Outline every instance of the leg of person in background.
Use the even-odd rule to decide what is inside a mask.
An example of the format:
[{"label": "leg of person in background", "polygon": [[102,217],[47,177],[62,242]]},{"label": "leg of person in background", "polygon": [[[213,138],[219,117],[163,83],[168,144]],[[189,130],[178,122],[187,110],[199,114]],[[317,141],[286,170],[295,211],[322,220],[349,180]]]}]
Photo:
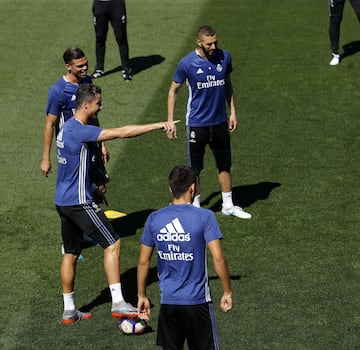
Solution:
[{"label": "leg of person in background", "polygon": [[104,65],[106,46],[106,42],[108,30],[109,22],[108,12],[110,8],[109,2],[99,1],[94,1],[93,7],[94,25],[95,35],[96,41],[95,45],[96,63],[95,69],[91,76],[94,79],[102,77],[104,74]]},{"label": "leg of person in background", "polygon": [[116,41],[118,45],[119,53],[121,61],[122,71],[124,80],[128,81],[132,80],[131,71],[129,65],[129,48],[127,34],[127,25],[126,6],[124,0],[119,0],[114,2],[111,13],[111,17],[110,21],[113,28]]},{"label": "leg of person in background", "polygon": [[234,205],[232,195],[232,181],[230,172],[224,171],[218,172],[218,178],[220,185],[222,193],[222,202],[223,200],[222,209],[222,215],[233,216],[244,219],[249,219],[253,216],[245,211],[240,207]]},{"label": "leg of person in background", "polygon": [[330,46],[332,53],[332,58],[329,65],[338,65],[340,62],[339,46],[340,32],[340,27],[342,19],[345,0],[329,0],[330,15],[329,26],[329,32]]}]

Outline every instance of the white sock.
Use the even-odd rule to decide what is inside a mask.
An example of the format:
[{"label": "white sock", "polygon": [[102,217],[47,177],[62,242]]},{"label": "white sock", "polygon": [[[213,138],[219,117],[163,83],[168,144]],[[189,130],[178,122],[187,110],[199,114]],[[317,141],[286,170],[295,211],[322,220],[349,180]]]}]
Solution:
[{"label": "white sock", "polygon": [[200,194],[199,194],[195,196],[192,204],[196,207],[200,207],[199,208],[201,207],[200,202]]},{"label": "white sock", "polygon": [[64,308],[64,310],[75,310],[74,296],[74,292],[71,293],[63,294]]},{"label": "white sock", "polygon": [[115,283],[117,284],[113,284],[109,285],[109,287],[111,294],[112,300],[112,304],[115,304],[120,302],[124,300],[122,293],[121,287],[121,283]]},{"label": "white sock", "polygon": [[226,209],[232,208],[234,206],[232,198],[232,192],[222,192],[222,195],[223,207]]}]

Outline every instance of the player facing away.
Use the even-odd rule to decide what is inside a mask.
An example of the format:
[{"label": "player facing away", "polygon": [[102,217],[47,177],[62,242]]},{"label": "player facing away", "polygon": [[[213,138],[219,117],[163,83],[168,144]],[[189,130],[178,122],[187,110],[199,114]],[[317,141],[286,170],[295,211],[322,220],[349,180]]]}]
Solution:
[{"label": "player facing away", "polygon": [[[185,82],[189,91],[186,115],[186,130],[188,163],[200,173],[203,168],[203,163],[206,145],[209,145],[215,159],[222,196],[222,214],[234,216],[244,219],[250,219],[251,215],[238,206],[234,206],[232,194],[231,157],[230,132],[235,132],[237,126],[237,120],[235,103],[232,85],[230,77],[232,70],[231,54],[225,50],[217,49],[217,34],[211,26],[204,26],[199,28],[197,35],[197,48],[179,61],[168,94],[168,121],[173,122],[178,91]],[[200,207],[200,185],[193,204]],[[168,133],[168,138],[172,139],[177,137],[175,128],[173,133]],[[229,117],[227,117],[226,104],[228,104],[230,111]]]},{"label": "player facing away", "polygon": [[84,84],[79,87],[76,95],[77,109],[73,118],[66,122],[60,130],[56,139],[58,159],[58,168],[55,199],[56,208],[61,220],[61,229],[64,246],[64,253],[60,271],[63,293],[64,309],[62,321],[66,324],[81,320],[90,318],[93,314],[82,312],[76,309],[74,296],[75,272],[78,258],[81,252],[83,235],[85,234],[99,244],[104,250],[104,268],[111,294],[112,301],[111,314],[116,318],[137,316],[137,309],[125,301],[122,294],[120,279],[120,239],[102,210],[93,201],[91,190],[91,163],[94,159],[94,143],[119,138],[129,138],[141,135],[154,130],[163,129],[167,132],[174,128],[172,123],[162,122],[140,125],[130,125],[117,128],[103,129],[97,126],[88,125],[88,121],[96,115],[102,109],[101,89],[93,84]]},{"label": "player facing away", "polygon": [[157,265],[161,294],[157,336],[157,344],[164,349],[182,349],[186,340],[189,350],[203,350],[220,349],[213,306],[210,293],[207,268],[207,246],[211,254],[216,272],[220,280],[223,290],[223,294],[220,301],[221,310],[227,313],[232,307],[232,292],[227,262],[222,249],[221,243],[222,235],[214,214],[210,209],[195,207],[192,203],[196,190],[198,175],[197,171],[186,165],[180,165],[172,169],[169,176],[169,187],[173,197],[173,203],[149,215],[141,239],[141,248],[139,258],[137,275],[138,283],[138,312],[141,319],[148,320],[150,316],[150,303],[146,293],[146,282],[149,270],[151,257],[155,248],[157,255]]}]

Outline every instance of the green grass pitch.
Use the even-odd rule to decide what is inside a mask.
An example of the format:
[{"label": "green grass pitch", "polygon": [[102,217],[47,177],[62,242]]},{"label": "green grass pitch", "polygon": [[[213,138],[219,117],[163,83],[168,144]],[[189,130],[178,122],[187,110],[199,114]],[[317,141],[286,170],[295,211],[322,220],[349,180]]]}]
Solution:
[{"label": "green grass pitch", "polygon": [[[128,32],[131,58],[135,68],[133,82],[125,83],[118,71],[119,59],[112,31],[109,32],[105,69],[114,72],[95,82],[103,88],[102,126],[106,127],[165,120],[167,92],[177,61],[194,48],[196,28],[204,24],[212,24],[218,32],[219,46],[232,52],[234,71],[232,75],[240,128],[232,135],[234,192],[237,202],[254,215],[247,221],[221,216],[219,209],[220,198],[213,160],[208,154],[202,177],[202,205],[215,211],[224,235],[223,245],[229,262],[234,294],[234,309],[228,314],[221,314],[218,303],[222,290],[209,260],[209,270],[222,350],[354,350],[360,347],[360,238],[359,171],[360,151],[359,131],[360,59],[359,47],[360,29],[350,5],[347,1],[340,40],[347,55],[338,67],[329,67],[328,3],[320,0],[183,0],[128,0]],[[0,348],[6,350],[73,349],[156,349],[155,336],[159,297],[154,261],[148,292],[154,306],[150,323],[154,331],[137,337],[123,335],[111,315],[106,280],[103,273],[101,248],[95,247],[84,250],[85,259],[78,263],[76,287],[76,306],[91,309],[94,315],[91,320],[67,326],[61,325],[62,303],[59,269],[61,258],[60,223],[53,204],[56,165],[48,178],[43,178],[39,170],[42,153],[42,137],[47,90],[63,73],[62,53],[69,46],[81,46],[89,57],[91,71],[95,66],[94,38],[90,0],[0,0],[0,44],[1,80],[0,95],[1,177],[0,224],[1,273],[0,292]],[[171,202],[166,181],[169,170],[175,165],[186,162],[184,122],[186,91],[184,86],[177,107],[177,117],[183,120],[177,140],[170,143],[162,133],[153,133],[136,139],[108,141],[111,158],[108,168],[111,178],[108,188],[109,207],[130,214],[115,223],[122,236],[121,269],[125,295],[131,302],[136,300],[135,278],[140,236],[147,213]]]}]

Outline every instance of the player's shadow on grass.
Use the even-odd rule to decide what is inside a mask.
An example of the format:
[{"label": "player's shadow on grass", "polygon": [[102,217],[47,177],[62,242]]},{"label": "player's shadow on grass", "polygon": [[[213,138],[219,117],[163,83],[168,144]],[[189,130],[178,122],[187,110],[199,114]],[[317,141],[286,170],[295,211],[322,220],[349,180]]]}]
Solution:
[{"label": "player's shadow on grass", "polygon": [[121,238],[130,236],[135,235],[137,230],[143,227],[148,216],[155,209],[147,209],[129,214],[126,216],[111,220],[111,222],[115,230]]},{"label": "player's shadow on grass", "polygon": [[[253,204],[259,200],[263,200],[267,199],[270,195],[271,191],[280,186],[280,183],[268,182],[262,182],[257,184],[251,185],[238,186],[232,188],[233,198],[234,204],[240,206],[244,208],[249,206]],[[214,211],[221,211],[222,205],[221,192],[217,191],[208,196],[205,200],[201,202],[201,206],[205,206],[209,205],[212,200],[217,197],[221,197],[213,204],[208,208]]]},{"label": "player's shadow on grass", "polygon": [[[137,269],[138,268],[134,267],[121,274],[121,278],[122,290],[125,300],[135,306],[137,305]],[[83,312],[88,312],[97,306],[111,302],[111,295],[108,287],[105,287],[96,298],[89,303],[83,306],[79,309]],[[148,274],[147,285],[151,284],[158,281],[157,271],[157,267],[151,267]]]},{"label": "player's shadow on grass", "polygon": [[360,41],[353,41],[344,45],[343,48],[344,52],[340,55],[340,59],[342,60],[347,57],[355,54],[359,52],[360,52]]},{"label": "player's shadow on grass", "polygon": [[[237,281],[245,277],[245,274],[244,276],[242,275],[230,275],[230,280],[235,281]],[[219,277],[217,276],[210,276],[208,277],[209,281],[214,280],[219,280]]]},{"label": "player's shadow on grass", "polygon": [[[128,270],[123,274],[121,276],[121,280],[123,293],[125,300],[129,302],[133,305],[137,305],[137,266]],[[147,286],[158,281],[157,266],[150,268],[147,280]]]},{"label": "player's shadow on grass", "polygon": [[[140,72],[150,68],[153,66],[160,64],[166,59],[160,55],[151,55],[149,56],[142,56],[131,58],[129,61],[129,68],[130,66],[132,76],[139,74]],[[102,76],[107,76],[112,74],[117,73],[122,71],[122,66],[119,66],[111,70],[105,71],[104,75]]]}]

